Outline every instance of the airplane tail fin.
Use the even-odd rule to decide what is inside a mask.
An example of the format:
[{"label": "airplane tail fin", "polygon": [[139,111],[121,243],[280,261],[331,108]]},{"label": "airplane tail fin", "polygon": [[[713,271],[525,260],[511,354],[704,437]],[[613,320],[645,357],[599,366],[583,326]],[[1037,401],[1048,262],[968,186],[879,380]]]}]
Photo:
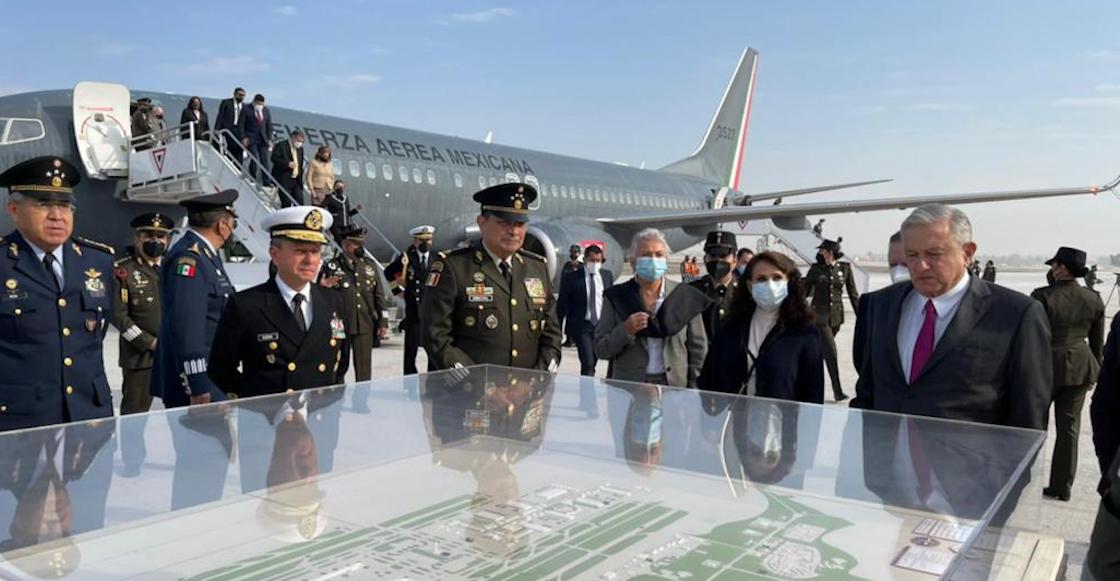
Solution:
[{"label": "airplane tail fin", "polygon": [[748,47],[742,55],[704,138],[697,150],[688,157],[663,167],[660,171],[675,173],[709,179],[736,190],[740,185],[743,156],[745,147],[758,60],[758,51]]}]

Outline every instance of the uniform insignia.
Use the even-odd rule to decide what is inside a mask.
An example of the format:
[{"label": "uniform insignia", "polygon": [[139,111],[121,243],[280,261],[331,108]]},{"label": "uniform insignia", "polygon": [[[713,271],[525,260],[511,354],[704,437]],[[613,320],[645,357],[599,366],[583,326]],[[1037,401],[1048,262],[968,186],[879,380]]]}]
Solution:
[{"label": "uniform insignia", "polygon": [[309,212],[304,221],[304,226],[309,230],[322,230],[323,220],[321,212],[317,209],[314,209]]},{"label": "uniform insignia", "polygon": [[483,260],[483,253],[480,251],[475,251],[474,259],[477,264],[482,264]]},{"label": "uniform insignia", "polygon": [[493,330],[497,328],[499,323],[497,316],[493,314],[491,314],[485,319],[485,323],[488,328]]},{"label": "uniform insignia", "polygon": [[429,266],[429,271],[440,272],[444,269],[444,263],[438,260],[434,262]]},{"label": "uniform insignia", "polygon": [[187,249],[188,251],[201,256],[202,252],[200,246],[197,242],[195,242]]},{"label": "uniform insignia", "polygon": [[270,353],[266,355],[266,361],[270,364],[275,364],[276,362],[276,357],[274,354]]},{"label": "uniform insignia", "polygon": [[367,265],[365,268],[365,272],[366,276],[370,277],[374,277],[375,276],[375,272],[373,268]]},{"label": "uniform insignia", "polygon": [[426,284],[426,286],[431,287],[437,287],[440,276],[440,272],[431,272],[428,277]]},{"label": "uniform insignia", "polygon": [[128,272],[123,266],[119,266],[115,272],[115,276],[123,282],[127,279]]},{"label": "uniform insignia", "polygon": [[538,331],[539,328],[539,324],[537,320],[530,320],[530,330],[534,332]]},{"label": "uniform insignia", "polygon": [[76,243],[72,243],[72,248],[77,255],[82,256],[82,252],[79,245]]},{"label": "uniform insignia", "polygon": [[120,298],[122,303],[127,303],[129,299],[128,298],[129,296],[127,287],[122,286],[120,292]]},{"label": "uniform insignia", "polygon": [[84,272],[87,278],[85,282],[85,289],[96,297],[104,296],[105,292],[105,287],[104,283],[101,279],[102,273],[93,268],[90,268]]},{"label": "uniform insignia", "polygon": [[488,287],[480,282],[477,284],[466,288],[466,292],[469,302],[474,303],[486,302],[485,303],[493,302],[494,298],[494,287]]},{"label": "uniform insignia", "polygon": [[482,272],[477,272],[473,274],[473,278],[474,282],[479,283],[483,282],[485,278]]},{"label": "uniform insignia", "polygon": [[7,279],[5,285],[7,289],[12,290],[16,289],[18,286],[18,281],[15,280],[17,279]]},{"label": "uniform insignia", "polygon": [[463,428],[469,432],[478,434],[487,432],[490,426],[490,421],[489,414],[486,410],[474,409],[469,409],[464,411]]},{"label": "uniform insignia", "polygon": [[278,340],[279,336],[278,332],[273,332],[269,333],[261,333],[257,334],[257,338],[258,342],[263,342],[274,341]]},{"label": "uniform insignia", "polygon": [[97,319],[85,319],[85,326],[90,333],[96,332],[97,324]]},{"label": "uniform insignia", "polygon": [[15,243],[11,243],[9,246],[9,253],[10,257],[14,258],[18,258],[19,252],[19,246]]},{"label": "uniform insignia", "polygon": [[538,278],[525,278],[524,283],[527,292],[533,303],[538,305],[545,304],[547,300],[544,283],[542,279]]},{"label": "uniform insignia", "polygon": [[466,326],[468,326],[472,327],[475,325],[476,321],[475,317],[469,315],[465,317],[464,322]]},{"label": "uniform insignia", "polygon": [[[102,251],[111,255],[115,255],[115,249],[110,245],[84,238],[80,237],[75,237],[74,240],[76,243]],[[75,250],[80,256],[81,252],[75,248]]]},{"label": "uniform insignia", "polygon": [[330,324],[333,339],[341,340],[346,338],[345,326],[342,320],[338,316],[336,312],[332,312],[332,317]]},{"label": "uniform insignia", "polygon": [[194,278],[198,272],[193,260],[188,262],[181,258],[175,268],[176,274],[189,278]]}]

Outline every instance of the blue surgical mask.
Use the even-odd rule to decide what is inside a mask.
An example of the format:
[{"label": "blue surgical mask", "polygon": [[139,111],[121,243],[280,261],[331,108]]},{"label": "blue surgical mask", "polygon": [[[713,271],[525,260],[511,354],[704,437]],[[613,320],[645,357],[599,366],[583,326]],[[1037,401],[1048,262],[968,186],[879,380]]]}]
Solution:
[{"label": "blue surgical mask", "polygon": [[737,276],[742,276],[746,273],[747,264],[741,264],[736,267],[736,270]]},{"label": "blue surgical mask", "polygon": [[667,259],[658,257],[638,257],[636,261],[635,269],[637,276],[649,281],[655,281],[661,279],[665,274],[667,270]]},{"label": "blue surgical mask", "polygon": [[751,287],[752,297],[759,308],[765,311],[773,311],[777,310],[788,295],[788,285],[786,280],[754,282]]},{"label": "blue surgical mask", "polygon": [[651,402],[644,405],[636,405],[631,417],[631,432],[630,437],[631,441],[650,447],[661,442],[662,412],[660,402]]}]

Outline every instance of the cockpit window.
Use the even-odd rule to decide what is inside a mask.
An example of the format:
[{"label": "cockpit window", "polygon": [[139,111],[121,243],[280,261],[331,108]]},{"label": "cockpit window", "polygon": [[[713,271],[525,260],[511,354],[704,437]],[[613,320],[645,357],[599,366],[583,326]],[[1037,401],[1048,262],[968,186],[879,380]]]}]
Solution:
[{"label": "cockpit window", "polygon": [[40,139],[46,135],[42,121],[37,119],[10,119],[0,118],[0,144],[12,144],[32,141]]}]

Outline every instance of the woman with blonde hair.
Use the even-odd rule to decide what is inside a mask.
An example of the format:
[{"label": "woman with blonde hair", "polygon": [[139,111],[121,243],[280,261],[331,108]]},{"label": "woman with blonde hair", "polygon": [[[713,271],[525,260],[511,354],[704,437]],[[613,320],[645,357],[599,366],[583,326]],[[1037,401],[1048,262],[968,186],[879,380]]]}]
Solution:
[{"label": "woman with blonde hair", "polygon": [[319,206],[331,191],[335,180],[332,164],[332,153],[329,146],[323,145],[318,148],[314,158],[310,163],[307,173],[307,186],[311,193],[311,200],[313,204]]}]

